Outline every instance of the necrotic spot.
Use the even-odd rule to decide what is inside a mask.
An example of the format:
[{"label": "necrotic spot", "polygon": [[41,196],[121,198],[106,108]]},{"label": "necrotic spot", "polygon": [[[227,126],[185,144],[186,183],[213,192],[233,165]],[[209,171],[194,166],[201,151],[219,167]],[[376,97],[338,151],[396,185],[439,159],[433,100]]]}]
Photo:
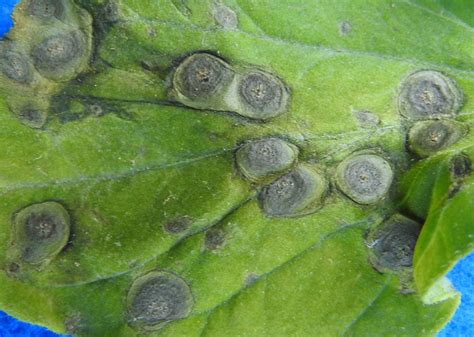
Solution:
[{"label": "necrotic spot", "polygon": [[455,179],[462,179],[470,175],[472,171],[472,162],[470,158],[467,154],[461,153],[452,157],[450,161],[450,169],[451,173]]},{"label": "necrotic spot", "polygon": [[102,10],[102,14],[105,21],[113,23],[117,22],[120,18],[121,12],[116,0],[109,0],[103,5]]},{"label": "necrotic spot", "polygon": [[353,156],[347,158],[338,165],[336,180],[340,190],[354,201],[361,204],[371,204],[380,200],[388,191],[392,182],[393,176],[393,172],[389,163],[380,156],[368,154],[362,154]]},{"label": "necrotic spot", "polygon": [[236,13],[233,10],[226,6],[222,4],[216,4],[214,8],[214,17],[216,21],[222,28],[231,30],[236,29],[238,25],[238,21]]},{"label": "necrotic spot", "polygon": [[379,117],[375,114],[369,111],[354,111],[353,113],[358,122],[360,127],[365,128],[373,128],[377,127],[380,123],[380,121]]},{"label": "necrotic spot", "polygon": [[47,18],[54,17],[59,18],[63,15],[64,11],[64,7],[63,0],[30,0],[30,4],[28,8],[31,15],[41,17]]},{"label": "necrotic spot", "polygon": [[131,324],[147,329],[153,330],[161,327],[165,322],[184,318],[189,315],[193,305],[193,298],[189,287],[183,279],[169,272],[155,271],[157,272],[151,272],[135,280],[128,294],[128,308],[131,319]]},{"label": "necrotic spot", "polygon": [[314,212],[322,206],[322,202],[327,189],[327,184],[324,178],[320,174],[309,167],[300,164],[298,167],[276,180],[268,186],[264,187],[259,196],[260,206],[266,215],[276,217],[290,217],[308,214]]},{"label": "necrotic spot", "polygon": [[408,139],[410,150],[422,157],[428,156],[436,152],[446,148],[460,140],[464,136],[467,131],[463,124],[454,121],[444,120],[438,121],[425,121],[416,123],[409,131]]},{"label": "necrotic spot", "polygon": [[20,272],[20,266],[16,263],[9,263],[7,269],[7,273],[13,276]]},{"label": "necrotic spot", "polygon": [[70,32],[68,33],[60,33],[47,38],[35,48],[32,54],[37,68],[40,71],[46,74],[51,71],[56,71],[70,64],[82,56],[84,48],[84,41],[80,32]]},{"label": "necrotic spot", "polygon": [[383,223],[370,234],[369,245],[373,251],[375,258],[374,264],[377,269],[382,269],[386,268],[396,270],[402,267],[411,267],[413,263],[413,253],[421,228],[420,224],[412,220],[401,215],[395,215]]},{"label": "necrotic spot", "polygon": [[257,274],[253,273],[248,273],[250,274],[246,275],[244,284],[247,286],[247,287],[252,285],[258,281],[260,277]]},{"label": "necrotic spot", "polygon": [[400,113],[405,117],[414,119],[437,118],[445,116],[454,116],[458,111],[461,106],[463,98],[462,92],[458,88],[453,80],[438,72],[428,71],[419,71],[410,75],[402,84],[398,100]]},{"label": "necrotic spot", "polygon": [[95,103],[96,104],[91,104],[88,106],[89,112],[96,116],[100,116],[104,115],[104,111],[103,107],[99,104]]},{"label": "necrotic spot", "polygon": [[246,74],[241,81],[239,87],[239,93],[243,108],[250,117],[258,119],[265,119],[273,117],[286,110],[287,93],[285,85],[278,79],[274,76],[260,71],[256,71]]},{"label": "necrotic spot", "polygon": [[40,263],[53,257],[63,249],[69,239],[70,229],[69,215],[61,204],[54,202],[46,202],[44,203],[31,205],[23,209],[16,214],[14,223],[15,225],[15,245],[19,245],[18,249],[21,251],[21,259],[32,264]]},{"label": "necrotic spot", "polygon": [[187,229],[189,228],[192,223],[192,219],[188,217],[184,216],[169,221],[164,224],[164,228],[166,232],[173,234],[177,234],[183,232]]},{"label": "necrotic spot", "polygon": [[32,78],[32,73],[30,65],[28,59],[23,55],[19,53],[13,52],[6,52],[0,59],[0,65],[2,73],[10,79],[17,82],[24,84],[31,82]]},{"label": "necrotic spot", "polygon": [[64,323],[66,330],[67,333],[70,334],[77,335],[82,332],[84,333],[85,331],[85,327],[86,325],[83,317],[77,314],[75,314],[66,318],[66,319]]},{"label": "necrotic spot", "polygon": [[218,228],[212,228],[207,231],[204,239],[205,247],[210,250],[215,250],[221,247],[225,242],[225,233],[222,229]]},{"label": "necrotic spot", "polygon": [[339,31],[342,36],[347,36],[352,30],[352,26],[349,21],[344,21],[339,24]]},{"label": "necrotic spot", "polygon": [[220,93],[220,91],[231,79],[232,73],[228,65],[220,59],[212,55],[204,53],[197,53],[184,60],[178,67],[174,76],[174,86],[183,95],[191,99],[205,99]]},{"label": "necrotic spot", "polygon": [[297,158],[299,150],[296,147],[278,138],[266,138],[247,142],[240,147],[236,153],[236,162],[241,173],[250,180],[254,181],[288,170],[293,165]]},{"label": "necrotic spot", "polygon": [[53,237],[58,235],[56,228],[56,221],[50,214],[46,213],[41,214],[33,213],[26,221],[26,232],[28,237],[33,241],[38,242],[50,239]]},{"label": "necrotic spot", "polygon": [[23,108],[18,114],[18,117],[22,123],[32,128],[38,129],[43,127],[47,120],[47,112],[41,109],[37,109],[30,107],[25,107],[27,108]]}]

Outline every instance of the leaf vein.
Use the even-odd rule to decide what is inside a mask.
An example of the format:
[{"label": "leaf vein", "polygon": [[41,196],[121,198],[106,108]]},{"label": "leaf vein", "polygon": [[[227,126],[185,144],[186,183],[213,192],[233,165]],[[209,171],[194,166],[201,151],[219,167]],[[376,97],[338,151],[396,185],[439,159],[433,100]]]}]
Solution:
[{"label": "leaf vein", "polygon": [[135,176],[140,174],[188,165],[194,163],[229,152],[234,150],[234,148],[229,148],[211,152],[202,155],[185,159],[171,164],[167,163],[165,164],[149,165],[139,168],[131,168],[117,174],[108,172],[92,176],[85,176],[59,180],[54,180],[38,183],[33,183],[29,182],[9,185],[4,186],[1,191],[0,195],[4,195],[12,191],[27,189],[32,189],[43,188],[51,186],[66,186],[75,185],[87,182],[94,183],[100,183],[102,182],[118,180]]},{"label": "leaf vein", "polygon": [[385,282],[383,286],[376,295],[373,299],[366,307],[362,309],[360,313],[351,321],[342,334],[342,337],[348,336],[347,335],[347,334],[363,316],[367,313],[370,308],[374,306],[374,305],[380,298],[387,288],[390,283],[392,277],[388,277]]}]

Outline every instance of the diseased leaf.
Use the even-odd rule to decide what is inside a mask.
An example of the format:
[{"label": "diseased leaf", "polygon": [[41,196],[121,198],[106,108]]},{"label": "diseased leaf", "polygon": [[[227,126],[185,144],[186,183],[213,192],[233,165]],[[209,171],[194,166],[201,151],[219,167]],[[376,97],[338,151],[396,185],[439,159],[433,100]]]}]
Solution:
[{"label": "diseased leaf", "polygon": [[[23,0],[14,13],[15,27],[0,44],[0,141],[5,150],[0,153],[0,285],[0,307],[18,317],[63,333],[90,336],[434,336],[450,318],[460,298],[444,276],[459,258],[473,250],[471,180],[472,136],[474,37],[468,2],[382,1],[341,1],[165,0],[161,1],[115,0]],[[41,205],[54,205],[69,222],[70,236],[65,245],[47,246],[53,222]],[[37,261],[28,258],[34,250],[49,253]]]}]

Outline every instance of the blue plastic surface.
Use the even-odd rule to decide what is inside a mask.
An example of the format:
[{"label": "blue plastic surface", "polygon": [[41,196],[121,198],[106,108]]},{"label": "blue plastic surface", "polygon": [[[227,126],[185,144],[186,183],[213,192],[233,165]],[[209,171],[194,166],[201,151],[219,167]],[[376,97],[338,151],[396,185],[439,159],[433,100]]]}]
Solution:
[{"label": "blue plastic surface", "polygon": [[0,37],[4,35],[11,28],[13,24],[10,18],[10,15],[14,7],[18,1],[19,0],[0,0],[1,1],[0,6]]},{"label": "blue plastic surface", "polygon": [[60,336],[44,328],[36,326],[26,323],[19,321],[9,316],[2,312],[0,312],[0,337],[56,337]]},{"label": "blue plastic surface", "polygon": [[[455,314],[453,319],[437,337],[469,337],[474,336],[474,253],[457,263],[455,268],[450,272],[448,276],[452,281],[454,285],[463,295],[461,305]],[[21,322],[0,311],[0,337],[56,337],[60,336],[43,328]],[[4,35],[12,26],[10,15],[14,6],[19,0],[0,0],[0,37]]]},{"label": "blue plastic surface", "polygon": [[451,271],[448,276],[457,290],[458,290],[462,293],[461,304],[450,323],[445,327],[443,331],[438,334],[438,337],[474,337],[474,253],[461,260]]}]

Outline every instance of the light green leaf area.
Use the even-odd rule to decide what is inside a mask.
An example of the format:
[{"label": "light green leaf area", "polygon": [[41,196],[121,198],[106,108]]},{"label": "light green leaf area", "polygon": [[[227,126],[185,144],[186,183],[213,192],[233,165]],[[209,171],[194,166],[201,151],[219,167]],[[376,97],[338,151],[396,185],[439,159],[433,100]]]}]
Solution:
[{"label": "light green leaf area", "polygon": [[[473,159],[473,133],[435,155],[421,160],[407,150],[406,137],[412,122],[401,116],[396,102],[401,84],[410,73],[430,68],[452,78],[465,96],[457,120],[470,127],[474,108],[474,28],[470,1],[349,1],[166,0],[60,1],[67,9],[56,17],[37,17],[28,13],[30,1],[24,0],[15,12],[15,27],[0,46],[0,62],[4,45],[25,56],[33,76],[28,83],[17,83],[0,71],[0,201],[0,308],[17,317],[60,332],[81,336],[434,336],[448,322],[459,302],[459,296],[443,277],[458,259],[473,250],[471,173],[453,174],[452,158],[460,154]],[[259,69],[278,76],[290,90],[288,112],[264,122],[243,117],[231,111],[201,110],[177,102],[171,93],[173,71],[185,57],[199,51],[215,53],[235,69]],[[249,182],[237,169],[234,154],[242,142],[269,136],[282,138],[299,148],[298,162],[316,168],[330,185],[320,208],[300,217],[268,217],[260,206],[261,185]],[[54,200],[64,206],[71,218],[71,235],[65,248],[46,265],[13,265],[9,252],[14,243],[15,215],[26,206]],[[193,307],[185,318],[170,321],[157,331],[143,330],[132,323],[126,297],[134,281],[154,269],[169,272],[182,278],[192,291]],[[337,188],[334,177],[337,165],[353,152],[370,150],[384,156],[394,170],[394,181],[386,196],[374,205],[358,205]],[[368,237],[382,222],[399,212],[424,224],[415,251],[414,266],[392,270],[374,267],[373,244]],[[73,28],[86,35],[82,59],[60,76],[41,68],[36,58],[38,43],[50,36]],[[44,125],[25,115],[25,109],[48,113]],[[188,227],[176,234],[166,229],[168,225],[185,220]],[[223,21],[222,11],[235,14],[235,21]]]}]

